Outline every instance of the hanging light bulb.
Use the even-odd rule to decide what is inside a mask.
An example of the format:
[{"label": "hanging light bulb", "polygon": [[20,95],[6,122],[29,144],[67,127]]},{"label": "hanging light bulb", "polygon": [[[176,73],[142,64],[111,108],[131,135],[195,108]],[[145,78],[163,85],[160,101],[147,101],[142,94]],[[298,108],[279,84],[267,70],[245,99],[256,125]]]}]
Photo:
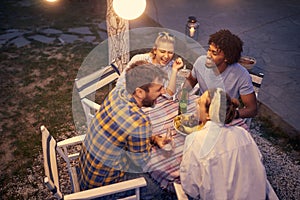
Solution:
[{"label": "hanging light bulb", "polygon": [[138,18],[144,11],[146,7],[146,0],[113,0],[113,8],[117,15],[124,19],[128,20],[132,20]]}]

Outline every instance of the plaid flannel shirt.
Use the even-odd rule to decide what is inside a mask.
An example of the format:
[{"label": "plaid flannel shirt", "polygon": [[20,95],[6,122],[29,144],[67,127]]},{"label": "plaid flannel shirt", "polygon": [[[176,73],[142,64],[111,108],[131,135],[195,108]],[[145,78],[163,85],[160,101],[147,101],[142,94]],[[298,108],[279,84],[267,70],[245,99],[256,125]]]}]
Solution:
[{"label": "plaid flannel shirt", "polygon": [[90,128],[86,136],[80,156],[80,161],[79,165],[80,169],[79,178],[81,189],[86,189],[114,183],[120,181],[124,175],[124,172],[140,172],[143,167],[147,162],[150,157],[151,150],[150,139],[152,131],[149,117],[138,107],[135,100],[132,95],[128,94],[124,88],[116,88],[109,93],[109,94],[102,104],[100,109],[91,123]]}]

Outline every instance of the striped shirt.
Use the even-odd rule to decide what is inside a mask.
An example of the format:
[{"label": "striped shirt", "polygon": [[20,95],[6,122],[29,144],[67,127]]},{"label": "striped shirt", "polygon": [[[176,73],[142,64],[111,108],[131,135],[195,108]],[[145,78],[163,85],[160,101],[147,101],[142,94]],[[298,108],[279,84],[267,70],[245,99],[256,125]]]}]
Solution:
[{"label": "striped shirt", "polygon": [[150,157],[151,150],[150,139],[152,131],[149,117],[137,105],[135,100],[123,87],[112,90],[104,101],[92,122],[89,130],[84,141],[82,150],[80,156],[80,161],[79,165],[80,169],[79,178],[81,189],[87,189],[115,183],[120,181],[124,175],[124,172],[141,172],[143,167],[147,162]]}]

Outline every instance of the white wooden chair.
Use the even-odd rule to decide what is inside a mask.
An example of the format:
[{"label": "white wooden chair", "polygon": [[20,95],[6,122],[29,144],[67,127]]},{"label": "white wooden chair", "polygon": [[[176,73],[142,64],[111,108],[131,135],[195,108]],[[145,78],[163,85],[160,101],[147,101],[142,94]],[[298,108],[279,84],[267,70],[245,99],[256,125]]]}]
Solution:
[{"label": "white wooden chair", "polygon": [[173,184],[175,189],[176,195],[178,200],[188,200],[188,197],[185,193],[183,189],[181,184],[179,183],[174,182]]},{"label": "white wooden chair", "polygon": [[[78,158],[80,152],[77,152],[70,154],[68,148],[75,145],[81,145],[86,135],[82,135],[61,141],[57,143],[51,135],[45,126],[41,126],[42,138],[42,142],[45,174],[44,183],[57,199],[77,199],[75,200],[84,199],[92,199],[130,190],[135,189],[135,195],[129,197],[123,198],[127,200],[130,199],[140,199],[140,188],[147,185],[146,181],[143,177],[121,182],[109,185],[83,191],[80,191],[77,175],[77,171],[75,166],[71,166],[72,161]],[[67,168],[69,173],[72,189],[72,193],[70,194],[63,195],[60,189],[59,171],[58,170],[56,150],[67,164]]]},{"label": "white wooden chair", "polygon": [[252,79],[252,84],[253,82],[254,90],[257,97],[258,95],[258,93],[261,86],[264,75],[263,73],[257,73],[249,72]]},{"label": "white wooden chair", "polygon": [[[256,97],[257,98],[258,98],[258,94],[261,86],[264,75],[263,73],[257,73],[249,72],[252,79],[252,82],[254,89]],[[246,118],[245,121],[248,127],[250,128],[251,123],[252,119],[253,118]]]},{"label": "white wooden chair", "polygon": [[96,103],[92,95],[98,90],[103,87],[109,85],[109,92],[112,88],[112,86],[115,81],[119,78],[120,73],[117,67],[116,67],[113,63],[93,73],[81,78],[76,78],[75,81],[75,85],[77,89],[86,118],[87,126],[88,128],[91,121],[95,114],[99,109],[100,105]]}]

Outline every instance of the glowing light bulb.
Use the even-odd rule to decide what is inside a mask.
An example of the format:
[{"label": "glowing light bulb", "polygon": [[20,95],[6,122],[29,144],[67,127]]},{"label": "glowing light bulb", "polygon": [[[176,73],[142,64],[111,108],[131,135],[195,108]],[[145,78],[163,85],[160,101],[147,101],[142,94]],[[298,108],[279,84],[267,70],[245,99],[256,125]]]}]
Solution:
[{"label": "glowing light bulb", "polygon": [[138,18],[144,11],[146,7],[146,0],[113,0],[113,8],[117,15],[124,19],[128,20],[132,20]]}]

